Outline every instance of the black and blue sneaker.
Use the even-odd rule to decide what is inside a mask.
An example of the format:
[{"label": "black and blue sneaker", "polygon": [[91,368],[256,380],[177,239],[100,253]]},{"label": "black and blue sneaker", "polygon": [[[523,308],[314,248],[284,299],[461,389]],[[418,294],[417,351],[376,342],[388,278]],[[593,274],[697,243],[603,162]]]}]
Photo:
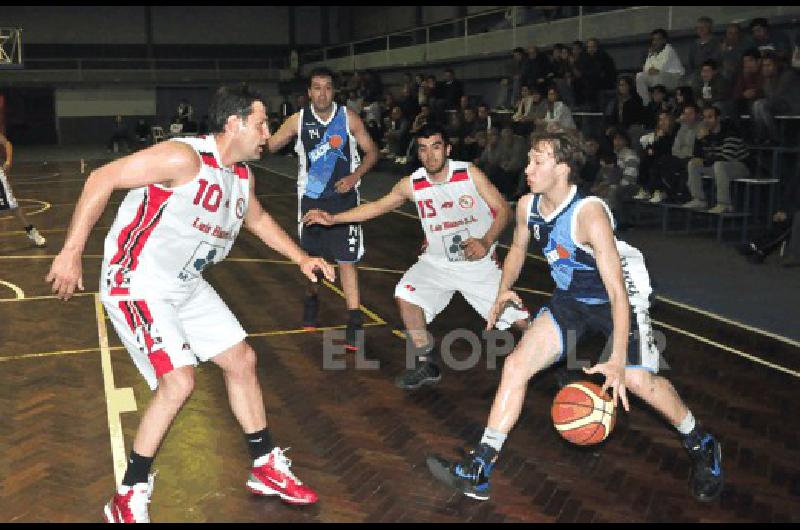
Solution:
[{"label": "black and blue sneaker", "polygon": [[690,490],[692,494],[699,502],[711,502],[718,498],[723,488],[724,474],[721,465],[722,458],[721,445],[710,433],[700,433],[699,435],[687,437],[684,441],[684,446],[687,450],[691,459]]},{"label": "black and blue sneaker", "polygon": [[350,310],[349,313],[348,320],[345,332],[345,347],[347,350],[354,351],[358,350],[360,346],[363,346],[363,336],[358,336],[363,333],[363,317],[360,309],[355,310]]},{"label": "black and blue sneaker", "polygon": [[479,500],[488,500],[490,491],[489,476],[495,464],[498,454],[496,450],[486,444],[480,444],[476,451],[470,451],[461,463],[452,463],[437,455],[429,456],[426,460],[427,465],[434,477],[451,488],[462,493],[467,496]]}]

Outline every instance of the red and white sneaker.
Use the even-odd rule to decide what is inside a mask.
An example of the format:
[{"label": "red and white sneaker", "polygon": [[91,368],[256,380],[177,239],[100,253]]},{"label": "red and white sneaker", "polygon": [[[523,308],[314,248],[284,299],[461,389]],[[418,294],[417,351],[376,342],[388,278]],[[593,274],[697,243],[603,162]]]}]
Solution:
[{"label": "red and white sneaker", "polygon": [[303,484],[290,470],[291,462],[284,454],[284,450],[276,447],[268,454],[255,461],[246,485],[249,491],[257,495],[268,496],[276,495],[289,504],[300,505],[312,504],[318,501],[318,495],[311,489]]},{"label": "red and white sneaker", "polygon": [[122,485],[106,506],[104,508],[104,514],[107,523],[150,523],[147,506],[150,502],[152,494],[155,474],[149,475],[147,483],[138,483],[131,487]]}]

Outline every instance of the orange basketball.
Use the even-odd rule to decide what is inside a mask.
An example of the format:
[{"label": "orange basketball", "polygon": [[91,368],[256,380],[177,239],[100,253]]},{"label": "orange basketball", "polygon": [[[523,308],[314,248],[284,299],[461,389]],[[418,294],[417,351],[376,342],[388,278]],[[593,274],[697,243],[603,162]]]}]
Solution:
[{"label": "orange basketball", "polygon": [[605,394],[601,394],[601,387],[589,381],[582,381],[567,385],[559,391],[554,400],[551,411],[551,415],[554,425],[561,436],[565,439],[577,445],[591,445],[599,443],[606,439],[613,429],[615,422],[616,413],[612,398]]}]

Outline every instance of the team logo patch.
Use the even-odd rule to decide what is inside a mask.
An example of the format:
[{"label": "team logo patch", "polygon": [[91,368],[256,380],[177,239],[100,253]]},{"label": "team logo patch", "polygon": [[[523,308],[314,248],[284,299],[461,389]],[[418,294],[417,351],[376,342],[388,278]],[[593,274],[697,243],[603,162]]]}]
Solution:
[{"label": "team logo patch", "polygon": [[470,195],[462,195],[459,199],[459,206],[463,209],[470,209],[474,207],[475,203],[474,198]]},{"label": "team logo patch", "polygon": [[448,260],[453,262],[466,261],[463,249],[466,241],[470,236],[469,231],[465,229],[448,235],[442,236]]},{"label": "team logo patch", "polygon": [[236,211],[235,211],[237,218],[241,219],[244,217],[245,213],[245,200],[244,198],[240,198],[238,199],[237,200],[236,207]]},{"label": "team logo patch", "polygon": [[220,256],[224,253],[224,248],[221,246],[212,245],[206,242],[201,242],[178,275],[178,278],[183,281],[189,281],[200,277],[202,271],[210,265],[221,260]]}]

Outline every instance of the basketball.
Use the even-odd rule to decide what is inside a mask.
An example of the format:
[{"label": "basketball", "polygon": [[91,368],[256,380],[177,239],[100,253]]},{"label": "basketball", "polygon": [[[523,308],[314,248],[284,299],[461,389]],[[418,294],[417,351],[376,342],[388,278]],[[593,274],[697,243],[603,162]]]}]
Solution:
[{"label": "basketball", "polygon": [[572,443],[579,445],[591,445],[599,443],[606,439],[613,429],[615,422],[615,409],[612,398],[606,394],[602,394],[599,386],[591,382],[583,381],[570,384],[559,391],[554,400],[551,411],[552,420],[556,429],[563,438]]}]

